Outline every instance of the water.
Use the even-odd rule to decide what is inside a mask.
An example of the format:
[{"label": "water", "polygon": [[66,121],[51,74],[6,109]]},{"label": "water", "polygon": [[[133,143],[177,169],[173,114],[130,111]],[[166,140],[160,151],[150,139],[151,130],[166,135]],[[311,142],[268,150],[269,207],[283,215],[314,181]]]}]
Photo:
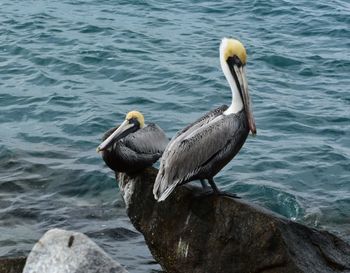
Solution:
[{"label": "water", "polygon": [[133,109],[142,110],[147,120],[155,122],[165,129],[169,137],[207,111],[224,103],[230,104],[230,91],[219,66],[218,47],[222,36],[234,36],[244,43],[248,52],[248,78],[258,130],[257,137],[249,139],[240,153],[216,178],[221,188],[235,192],[245,198],[309,226],[329,230],[350,242],[350,4],[346,1],[237,1],[205,2],[193,0],[162,3],[155,1],[68,0],[64,1],[26,1],[2,0],[0,7],[0,256],[26,255],[36,240],[48,229],[58,227],[85,232],[112,256],[126,266],[132,272],[159,272],[160,268],[153,260],[140,234],[135,231],[128,219],[112,173],[105,165],[95,150],[104,131],[123,120],[125,113]]}]

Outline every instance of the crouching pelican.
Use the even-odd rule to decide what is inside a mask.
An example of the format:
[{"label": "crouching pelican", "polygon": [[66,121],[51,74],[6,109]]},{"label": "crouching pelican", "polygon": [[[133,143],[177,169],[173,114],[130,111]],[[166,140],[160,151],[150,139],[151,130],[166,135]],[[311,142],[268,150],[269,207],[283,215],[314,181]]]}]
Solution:
[{"label": "crouching pelican", "polygon": [[143,115],[137,111],[132,111],[127,113],[125,121],[118,127],[113,128],[106,132],[102,139],[103,141],[97,148],[97,152],[101,152],[103,159],[109,168],[117,172],[134,173],[138,172],[147,167],[149,167],[160,158],[168,142],[166,135],[160,127],[153,123],[145,125]]},{"label": "crouching pelican", "polygon": [[232,102],[229,107],[224,105],[208,113],[176,134],[176,135],[168,144],[161,159],[160,168],[154,185],[153,192],[155,199],[159,201],[165,200],[172,192],[176,186],[195,180],[200,180],[203,186],[205,185],[204,180],[206,178],[215,193],[220,193],[214,182],[213,177],[238,153],[245,141],[250,131],[256,135],[256,128],[254,119],[251,108],[250,95],[249,97],[245,68],[247,56],[246,51],[242,43],[237,40],[224,38],[221,43],[220,48],[220,63],[224,74],[230,86],[232,93]]}]

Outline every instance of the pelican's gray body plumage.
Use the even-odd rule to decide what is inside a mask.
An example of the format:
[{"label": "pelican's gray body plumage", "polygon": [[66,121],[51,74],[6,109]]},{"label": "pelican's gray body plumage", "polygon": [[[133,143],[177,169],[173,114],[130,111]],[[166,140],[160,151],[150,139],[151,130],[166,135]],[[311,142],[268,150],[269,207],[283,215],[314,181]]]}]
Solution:
[{"label": "pelican's gray body plumage", "polygon": [[[117,172],[133,173],[138,172],[147,167],[152,166],[162,155],[168,142],[168,139],[162,129],[155,124],[151,123],[144,127],[137,130],[137,131],[130,133],[118,140],[114,141],[107,149],[102,151],[102,157],[108,167]],[[106,132],[102,140],[106,139],[119,127],[115,127]]]},{"label": "pelican's gray body plumage", "polygon": [[173,191],[176,186],[195,180],[212,179],[239,151],[247,138],[249,131],[247,116],[244,110],[234,114],[224,115],[224,111],[228,109],[228,106],[224,105],[205,115],[179,132],[171,141],[168,145],[161,160],[161,164],[159,172],[155,182],[153,193],[158,201],[164,200]]}]

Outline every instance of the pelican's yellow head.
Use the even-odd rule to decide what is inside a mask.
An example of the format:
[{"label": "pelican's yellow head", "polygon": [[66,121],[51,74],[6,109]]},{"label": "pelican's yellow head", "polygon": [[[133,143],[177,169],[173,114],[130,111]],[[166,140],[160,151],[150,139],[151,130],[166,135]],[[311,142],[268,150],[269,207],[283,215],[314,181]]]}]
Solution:
[{"label": "pelican's yellow head", "polygon": [[143,128],[144,126],[144,117],[140,112],[136,111],[132,111],[128,112],[125,119],[130,122],[130,121],[135,120],[137,120],[140,126],[140,128]]},{"label": "pelican's yellow head", "polygon": [[220,47],[220,54],[224,61],[227,61],[229,57],[232,57],[237,56],[243,65],[245,65],[247,60],[247,55],[246,50],[243,44],[239,41],[235,39],[229,38],[223,38]]},{"label": "pelican's yellow head", "polygon": [[248,85],[246,77],[246,71],[245,67],[247,60],[247,56],[246,49],[240,41],[230,38],[223,38],[220,47],[220,63],[225,76],[228,81],[232,91],[233,97],[232,103],[227,114],[234,113],[243,109],[246,113],[248,121],[249,128],[253,135],[256,134],[256,126],[251,107],[251,102],[248,90]]}]

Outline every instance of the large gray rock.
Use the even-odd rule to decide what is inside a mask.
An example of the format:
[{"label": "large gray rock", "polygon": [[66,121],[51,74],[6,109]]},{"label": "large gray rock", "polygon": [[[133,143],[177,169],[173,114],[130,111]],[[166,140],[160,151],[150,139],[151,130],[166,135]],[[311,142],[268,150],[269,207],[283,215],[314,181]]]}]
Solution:
[{"label": "large gray rock", "polygon": [[174,193],[164,202],[158,203],[154,200],[152,192],[153,184],[157,173],[157,169],[148,169],[138,175],[131,177],[121,173],[118,178],[121,191],[127,206],[127,213],[135,227],[144,235],[146,242],[154,257],[168,273],[218,273],[290,273],[301,272],[305,273],[350,272],[350,246],[340,239],[326,231],[321,231],[296,223],[243,200],[211,195],[203,196],[199,187],[178,187]]},{"label": "large gray rock", "polygon": [[77,232],[68,231],[57,229],[52,229],[45,233],[43,237],[35,244],[27,259],[23,272],[24,273],[98,273],[128,273],[121,265],[110,258],[106,253],[84,234]]}]

